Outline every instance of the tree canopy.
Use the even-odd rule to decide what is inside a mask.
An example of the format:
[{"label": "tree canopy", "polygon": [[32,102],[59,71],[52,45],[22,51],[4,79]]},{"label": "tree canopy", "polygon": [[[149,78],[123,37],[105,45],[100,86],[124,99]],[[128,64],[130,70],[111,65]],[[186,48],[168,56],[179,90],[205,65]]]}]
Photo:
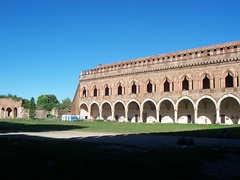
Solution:
[{"label": "tree canopy", "polygon": [[59,104],[58,108],[61,109],[65,109],[70,110],[71,108],[71,101],[69,97],[68,97],[64,99],[63,99],[61,104]]},{"label": "tree canopy", "polygon": [[29,117],[30,119],[34,119],[35,118],[35,114],[36,106],[34,98],[32,97],[29,103]]},{"label": "tree canopy", "polygon": [[37,100],[37,107],[40,108],[50,111],[59,104],[59,102],[55,95],[51,94],[48,94],[44,95],[40,95]]}]

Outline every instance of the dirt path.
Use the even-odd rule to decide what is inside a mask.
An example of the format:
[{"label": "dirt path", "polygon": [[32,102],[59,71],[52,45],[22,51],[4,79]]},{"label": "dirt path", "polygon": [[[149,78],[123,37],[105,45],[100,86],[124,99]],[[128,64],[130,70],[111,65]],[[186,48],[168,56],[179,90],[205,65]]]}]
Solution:
[{"label": "dirt path", "polygon": [[[183,147],[183,145],[177,145],[178,136],[163,136],[159,135],[137,134],[118,134],[110,133],[88,132],[64,131],[51,131],[49,132],[30,132],[8,133],[0,133],[0,137],[22,138],[41,139],[59,139],[75,141],[92,142],[100,143],[121,144],[138,146],[143,147]],[[221,146],[230,147],[240,147],[240,140],[236,139],[230,139],[208,138],[193,138],[194,143],[195,144],[191,146],[208,146],[217,147]]]}]

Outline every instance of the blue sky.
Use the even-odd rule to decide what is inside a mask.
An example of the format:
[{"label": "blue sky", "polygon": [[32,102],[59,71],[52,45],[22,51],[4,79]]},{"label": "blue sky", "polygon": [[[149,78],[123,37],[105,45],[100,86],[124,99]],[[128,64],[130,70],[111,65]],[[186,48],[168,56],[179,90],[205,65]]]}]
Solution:
[{"label": "blue sky", "polygon": [[148,56],[228,42],[233,41],[240,40],[240,0],[234,0],[122,0],[0,0],[0,63],[1,73],[0,94],[5,95],[10,94],[19,96],[23,98],[29,99],[33,96],[37,101],[38,96],[45,94],[54,94],[61,101],[68,97],[72,100],[74,96],[78,82],[78,78],[81,71],[91,69],[97,67],[99,63],[106,64]]}]

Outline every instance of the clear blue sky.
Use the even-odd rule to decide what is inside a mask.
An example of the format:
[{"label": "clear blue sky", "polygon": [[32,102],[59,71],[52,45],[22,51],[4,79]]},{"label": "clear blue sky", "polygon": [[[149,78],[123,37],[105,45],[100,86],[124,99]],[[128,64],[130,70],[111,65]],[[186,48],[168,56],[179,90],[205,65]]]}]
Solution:
[{"label": "clear blue sky", "polygon": [[28,99],[34,97],[36,101],[39,95],[46,94],[55,94],[59,101],[68,97],[72,100],[75,93],[78,82],[78,78],[81,71],[95,68],[99,63],[105,64],[142,57],[159,54],[233,41],[240,40],[240,0],[234,0],[123,0],[0,0],[0,63],[1,73],[0,94],[5,95],[10,94],[19,96]]}]

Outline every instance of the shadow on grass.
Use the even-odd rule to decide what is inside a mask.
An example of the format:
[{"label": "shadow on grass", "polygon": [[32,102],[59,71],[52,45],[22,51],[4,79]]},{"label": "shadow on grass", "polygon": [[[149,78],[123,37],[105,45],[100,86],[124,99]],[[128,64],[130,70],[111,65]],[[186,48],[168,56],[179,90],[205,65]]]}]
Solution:
[{"label": "shadow on grass", "polygon": [[[140,134],[130,135],[125,135],[81,137],[77,137],[71,138],[67,141],[63,139],[56,140],[50,137],[45,137],[23,135],[4,136],[8,138],[0,138],[1,147],[0,152],[0,179],[25,179],[98,179],[100,176],[108,179],[134,179],[132,178],[142,179],[218,179],[210,176],[202,170],[203,163],[209,163],[220,159],[225,158],[224,154],[228,155],[229,153],[239,155],[239,149],[228,148],[213,148],[209,147],[189,148],[171,148],[167,147],[161,148],[146,148],[139,146],[134,146],[135,142],[142,143],[147,142],[151,143],[161,142],[161,138],[170,141],[162,136],[152,136]],[[239,177],[240,174],[234,174],[230,171],[222,175],[220,169],[216,169],[222,178]],[[173,138],[171,141],[177,136],[170,136]],[[172,171],[169,173],[169,168]]]},{"label": "shadow on grass", "polygon": [[169,132],[151,133],[152,134],[160,135],[175,136],[185,136],[196,137],[213,138],[227,138],[236,139],[240,139],[240,126],[227,126],[223,125],[225,126],[221,126],[221,128],[204,129],[196,130],[192,130],[184,131],[186,130],[174,132]]},{"label": "shadow on grass", "polygon": [[51,124],[30,124],[24,123],[6,122],[0,122],[0,133],[8,133],[25,132],[40,132],[57,131],[66,131],[70,130],[86,128],[87,127],[76,125],[70,125],[72,124],[67,125]]}]

